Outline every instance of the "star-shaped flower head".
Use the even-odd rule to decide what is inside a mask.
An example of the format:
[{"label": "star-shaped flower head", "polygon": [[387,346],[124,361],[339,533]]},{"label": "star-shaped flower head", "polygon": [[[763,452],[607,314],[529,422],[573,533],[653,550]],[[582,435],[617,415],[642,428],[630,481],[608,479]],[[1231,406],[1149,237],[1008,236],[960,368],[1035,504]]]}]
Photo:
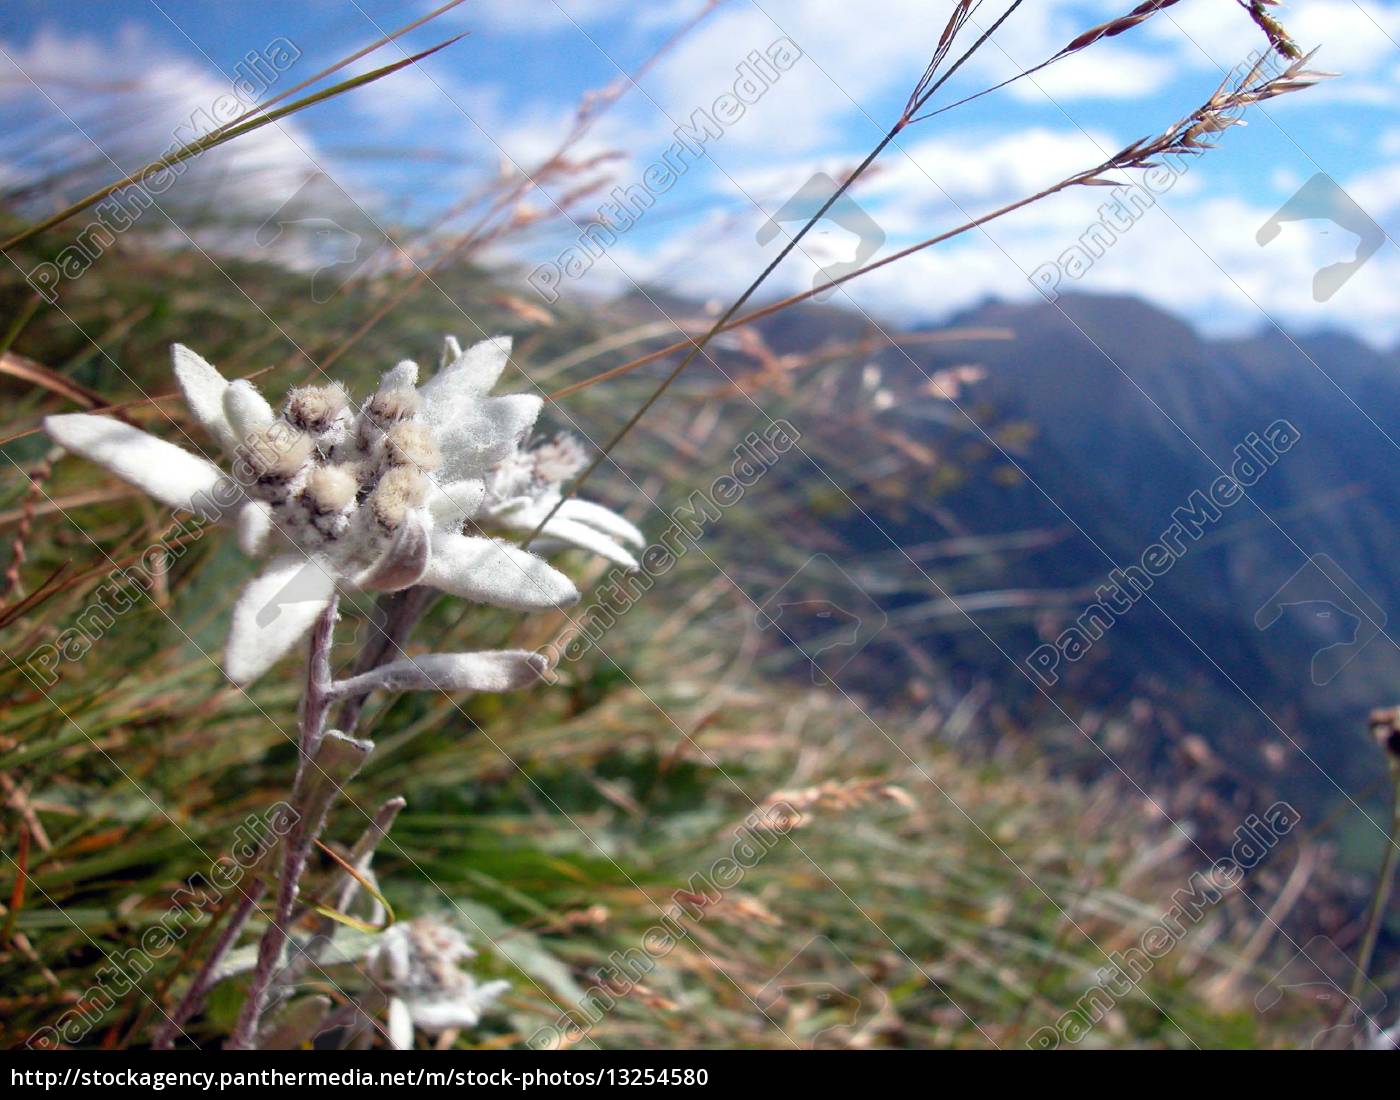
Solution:
[{"label": "star-shaped flower head", "polygon": [[[549,440],[530,442],[535,415],[530,415],[526,427],[503,448],[474,449],[456,471],[479,484],[479,496],[472,497],[463,485],[457,501],[470,506],[465,531],[500,527],[531,534],[562,499],[563,486],[585,466],[584,448],[573,435],[562,433]],[[445,436],[455,439],[472,425],[471,401],[493,387],[506,363],[493,341],[480,342],[464,351],[453,336],[445,340],[439,373],[422,389],[427,415]],[[590,550],[627,568],[637,569],[637,562],[619,543],[645,546],[645,538],[635,526],[612,511],[593,502],[572,498],[564,503],[541,531],[535,546],[543,552],[565,546]]]},{"label": "star-shaped flower head", "polygon": [[[579,598],[574,584],[540,558],[504,540],[481,536],[471,522],[495,516],[486,482],[520,454],[543,404],[535,395],[489,396],[507,362],[510,340],[498,337],[463,350],[450,338],[440,371],[419,389],[415,363],[403,361],[384,375],[376,392],[358,409],[339,385],[297,387],[278,414],[247,380],[230,382],[202,358],[183,346],[173,348],[175,374],[193,416],[227,455],[229,470],[122,422],[83,413],[48,417],[44,428],[55,442],[101,465],[170,506],[236,526],[240,547],[250,555],[272,554],[270,562],[237,599],[224,667],[235,683],[246,684],[263,673],[307,633],[338,587],[390,592],[421,583],[470,600],[521,610],[565,607]],[[576,545],[588,545],[558,529],[556,518],[545,534]],[[602,523],[632,525],[595,506]]]},{"label": "star-shaped flower head", "polygon": [[583,447],[575,436],[562,432],[551,439],[519,445],[487,473],[483,501],[474,519],[483,526],[497,525],[518,531],[541,533],[535,545],[542,553],[565,546],[589,550],[632,571],[639,567],[637,561],[621,544],[645,545],[645,537],[631,522],[595,502],[572,498],[560,504],[564,487],[587,463]]},{"label": "star-shaped flower head", "polygon": [[371,973],[389,998],[389,1040],[396,1049],[412,1049],[414,1027],[430,1033],[476,1026],[485,1010],[510,986],[501,980],[480,984],[458,964],[476,956],[459,930],[430,917],[421,917],[409,922],[394,925],[382,934],[368,958]]}]

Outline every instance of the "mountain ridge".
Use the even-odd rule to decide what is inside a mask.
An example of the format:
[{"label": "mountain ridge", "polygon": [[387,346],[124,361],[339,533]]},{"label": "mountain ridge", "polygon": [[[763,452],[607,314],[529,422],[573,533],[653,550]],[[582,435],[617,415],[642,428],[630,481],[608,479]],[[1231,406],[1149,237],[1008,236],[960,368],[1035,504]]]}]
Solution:
[{"label": "mountain ridge", "polygon": [[[1400,579],[1390,567],[1400,550],[1393,519],[1400,514],[1400,488],[1391,476],[1400,436],[1400,348],[1378,351],[1343,333],[1214,338],[1147,302],[1131,297],[1072,295],[1053,304],[989,302],[960,313],[939,329],[1010,328],[1015,338],[883,349],[873,357],[894,400],[884,417],[915,439],[928,438],[928,419],[920,412],[929,374],[959,364],[978,363],[986,376],[959,397],[947,419],[972,438],[993,438],[1020,476],[1013,485],[970,478],[941,503],[975,535],[1067,527],[1068,536],[1021,558],[996,561],[990,571],[996,586],[1091,593],[1117,567],[1138,562],[1164,530],[1237,461],[1238,449],[1279,421],[1296,429],[1299,441],[1202,530],[1151,588],[1037,699],[996,653],[950,648],[932,628],[922,641],[956,668],[972,667],[1049,713],[1128,704],[1145,694],[1167,699],[1243,775],[1257,774],[1267,759],[1285,788],[1293,782],[1332,798],[1368,783],[1371,754],[1364,721],[1370,708],[1394,703],[1390,686],[1400,680],[1400,616],[1367,639],[1347,642],[1329,634],[1360,605],[1400,609]],[[857,314],[792,309],[763,324],[767,341],[779,351],[811,346],[814,329],[821,337],[869,335],[869,321]],[[1335,593],[1333,625],[1280,618],[1261,628],[1266,605],[1290,587],[1325,584],[1319,569],[1334,569],[1344,591]],[[1088,604],[1052,609],[990,628],[1003,653],[1026,655],[1072,625]],[[1000,424],[1028,423],[1034,436],[1013,446],[1002,443]],[[1324,649],[1338,667],[1320,684],[1313,663]],[[871,553],[889,547],[851,527],[858,547]],[[901,516],[874,516],[887,530],[912,532]]]}]

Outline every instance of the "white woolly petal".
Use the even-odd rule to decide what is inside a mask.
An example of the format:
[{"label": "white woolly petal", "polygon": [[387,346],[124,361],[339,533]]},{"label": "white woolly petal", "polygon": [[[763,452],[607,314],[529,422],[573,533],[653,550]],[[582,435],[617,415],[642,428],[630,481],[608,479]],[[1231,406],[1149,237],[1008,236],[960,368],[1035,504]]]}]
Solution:
[{"label": "white woolly petal", "polygon": [[554,502],[551,496],[535,498],[526,495],[522,495],[503,500],[491,502],[485,512],[492,519],[518,528],[528,521],[536,525],[548,514]]},{"label": "white woolly petal", "polygon": [[425,654],[392,662],[344,682],[342,689],[345,693],[356,694],[377,690],[402,691],[419,690],[499,692],[521,689],[539,684],[548,669],[548,661],[540,654],[522,649],[473,653]]},{"label": "white woolly petal", "polygon": [[214,490],[226,476],[213,464],[178,447],[117,420],[86,414],[65,414],[47,417],[44,422],[45,431],[57,444],[102,466],[126,481],[172,507],[208,516],[218,512]]},{"label": "white woolly petal", "polygon": [[509,986],[506,981],[494,981],[463,991],[452,996],[430,999],[414,999],[409,1005],[414,1023],[425,1031],[436,1032],[452,1028],[469,1028],[477,1025],[483,1013]]},{"label": "white woolly petal", "polygon": [[582,523],[556,515],[541,531],[542,535],[597,554],[634,572],[638,567],[638,563],[623,547],[601,531]]},{"label": "white woolly petal", "polygon": [[480,402],[481,413],[485,419],[492,423],[499,438],[512,445],[524,440],[532,430],[543,406],[543,397],[530,394],[512,394],[503,396],[487,398]]},{"label": "white woolly petal", "polygon": [[[507,365],[512,345],[512,338],[508,336],[495,336],[479,342],[462,352],[459,347],[456,355],[442,367],[434,377],[423,386],[424,402],[442,398],[464,396],[480,397],[489,392],[498,382]],[[455,338],[449,337],[449,348],[457,343]],[[444,358],[448,349],[444,348]]]},{"label": "white woolly petal", "polygon": [[259,556],[267,546],[268,537],[272,529],[272,516],[268,505],[260,501],[249,501],[239,510],[236,521],[237,541],[242,552],[251,557]]},{"label": "white woolly petal", "polygon": [[415,387],[418,376],[418,366],[414,361],[404,360],[382,375],[379,387],[381,391],[400,389],[410,389]]},{"label": "white woolly petal", "polygon": [[411,953],[408,928],[403,925],[395,925],[386,930],[379,936],[374,948],[373,960],[379,974],[400,985],[410,979]]},{"label": "white woolly petal", "polygon": [[440,354],[438,366],[439,372],[461,357],[462,353],[461,345],[456,337],[450,334],[445,337],[443,349]]},{"label": "white woolly petal", "polygon": [[475,517],[483,502],[486,490],[484,482],[479,479],[465,479],[441,485],[430,483],[426,505],[436,521],[445,525],[458,527],[466,520]]},{"label": "white woolly petal", "polygon": [[303,638],[329,602],[334,588],[334,575],[329,566],[301,555],[285,555],[273,560],[263,572],[245,587],[236,604],[224,662],[225,672],[235,684],[245,685],[258,678]]},{"label": "white woolly petal", "polygon": [[559,516],[586,524],[614,537],[633,544],[640,548],[646,545],[646,537],[640,530],[622,516],[603,506],[591,501],[571,498],[560,507]]},{"label": "white woolly petal", "polygon": [[580,596],[572,581],[536,556],[512,544],[482,537],[470,537],[444,531],[433,534],[431,560],[421,582],[462,598],[520,610],[531,610],[567,606],[577,601]]},{"label": "white woolly petal", "polygon": [[173,369],[185,402],[195,420],[223,446],[231,447],[237,444],[223,407],[223,397],[229,383],[213,365],[185,346],[176,343],[172,348]]},{"label": "white woolly petal", "polygon": [[[562,508],[541,530],[541,537],[552,548],[562,545],[591,551],[629,570],[637,570],[638,564],[631,554],[606,534],[596,528],[564,516]],[[552,501],[537,501],[526,507],[496,512],[495,517],[510,528],[531,533],[550,513]],[[543,552],[543,546],[536,544],[536,548]]]},{"label": "white woolly petal", "polygon": [[483,476],[489,468],[512,454],[521,440],[528,436],[542,408],[542,399],[534,395],[522,394],[483,399],[473,397],[425,398],[424,416],[433,428],[444,457],[442,476],[451,479]]},{"label": "white woolly petal", "polygon": [[223,395],[223,409],[233,434],[238,443],[246,442],[250,435],[271,425],[274,419],[274,413],[268,402],[252,384],[245,380],[238,380],[229,384]]},{"label": "white woolly petal", "polygon": [[414,1043],[414,1031],[412,1015],[407,1005],[400,998],[394,998],[389,1001],[388,1018],[388,1036],[391,1046],[398,1050],[412,1050]]}]

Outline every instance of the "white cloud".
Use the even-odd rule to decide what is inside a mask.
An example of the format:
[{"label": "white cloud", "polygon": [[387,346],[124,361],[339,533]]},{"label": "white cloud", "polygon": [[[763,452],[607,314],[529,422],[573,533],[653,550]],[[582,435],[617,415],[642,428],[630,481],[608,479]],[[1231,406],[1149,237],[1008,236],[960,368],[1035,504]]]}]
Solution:
[{"label": "white cloud", "polygon": [[880,23],[898,33],[871,33],[869,9],[854,4],[835,5],[817,0],[767,0],[761,5],[725,7],[682,42],[652,82],[658,99],[672,116],[684,115],[727,89],[736,79],[736,68],[751,50],[761,50],[782,36],[790,37],[806,55],[766,96],[762,104],[767,125],[738,132],[733,141],[779,153],[793,153],[828,145],[842,122],[857,119],[868,130],[866,112],[879,118],[879,97],[893,85],[912,83],[924,66],[930,43],[936,41],[944,17],[939,9],[920,0],[898,0],[880,5]]},{"label": "white cloud", "polygon": [[[1101,41],[1091,49],[1071,55],[1010,86],[1009,94],[1023,102],[1039,103],[1093,99],[1118,99],[1146,97],[1164,88],[1177,67],[1174,59],[1140,49],[1142,35],[1133,31],[1117,39]],[[1069,0],[1050,0],[1022,7],[993,34],[988,44],[974,56],[969,67],[986,81],[1004,81],[1047,60],[1083,32],[1122,11],[1120,3],[1086,4]],[[979,33],[991,25],[991,17],[985,16],[975,26]]]},{"label": "white cloud", "polygon": [[[1370,0],[1295,0],[1272,11],[1305,50],[1320,46],[1315,65],[1357,79],[1374,74],[1395,59],[1395,40],[1400,38],[1400,4]],[[1163,11],[1148,23],[1147,32],[1166,47],[1174,48],[1185,65],[1214,69],[1230,69],[1263,44],[1261,33],[1238,5],[1204,0],[1193,0]]]},{"label": "white cloud", "polygon": [[450,13],[451,19],[468,26],[485,27],[507,32],[524,34],[571,28],[576,23],[583,26],[597,23],[626,12],[630,5],[624,0],[540,0],[536,3],[519,0],[474,0]]},{"label": "white cloud", "polygon": [[[44,162],[11,155],[11,171],[38,178],[56,170],[63,172],[63,185],[70,191],[86,190],[123,172],[135,170],[231,117],[220,105],[228,105],[234,93],[233,74],[227,77],[190,58],[159,48],[138,29],[127,27],[111,39],[41,28],[24,47],[5,41],[0,59],[0,99],[12,115],[24,115],[46,131]],[[315,170],[315,146],[308,134],[290,119],[253,132],[193,159],[167,196],[272,209]],[[295,67],[279,79],[291,82]]]},{"label": "white cloud", "polygon": [[[658,206],[645,230],[625,237],[611,252],[626,274],[606,259],[594,265],[579,286],[592,294],[628,290],[632,281],[659,281],[701,298],[731,295],[774,255],[780,241],[761,249],[753,238],[764,217],[744,193],[773,210],[817,169],[839,178],[865,152],[924,65],[947,10],[918,0],[889,0],[874,7],[804,0],[766,0],[720,8],[647,79],[647,90],[673,119],[685,119],[733,82],[737,63],[781,34],[789,34],[807,54],[709,154],[721,169],[695,173],[709,213],[672,223]],[[970,109],[909,130],[883,158],[853,194],[889,235],[881,255],[1045,186],[1116,151],[1124,138],[1158,129],[1191,109],[1264,40],[1240,7],[1220,0],[1189,0]],[[1134,223],[1080,281],[1066,278],[1064,288],[1136,293],[1216,331],[1248,331],[1273,318],[1301,329],[1342,324],[1377,342],[1398,334],[1383,288],[1396,271],[1389,252],[1375,256],[1328,304],[1312,301],[1312,277],[1333,244],[1294,225],[1266,248],[1253,235],[1273,211],[1263,205],[1315,170],[1278,164],[1251,168],[1238,188],[1243,161],[1221,155],[1181,179],[1163,204]],[[852,283],[852,295],[874,313],[903,320],[935,320],[988,296],[1034,298],[1027,274],[1079,241],[1109,196],[1104,190],[1078,188]],[[1303,41],[1315,32],[1332,41],[1359,76],[1268,105],[1271,116],[1320,154],[1317,136],[1305,130],[1326,99],[1393,108],[1393,46],[1349,0],[1298,0],[1282,12]],[[967,69],[969,90],[1042,60],[1088,27],[1122,12],[1122,0],[1040,0],[1022,7]],[[609,135],[644,163],[670,123],[642,96],[636,96]],[[1391,210],[1400,180],[1378,169],[1348,185],[1369,210]],[[790,258],[769,286],[774,293],[808,288],[817,264],[799,255]],[[515,103],[510,123],[523,140],[542,141],[552,121]],[[803,246],[822,262],[850,244],[823,225]],[[1140,99],[1151,106],[1129,115],[1114,107],[1112,134],[1102,125],[1099,101]],[[1400,6],[1365,4],[1387,29]],[[1328,140],[1346,141],[1339,123],[1331,123]],[[1367,121],[1356,119],[1360,140],[1367,141]],[[695,205],[695,192],[669,202]],[[993,18],[984,12],[974,34]],[[641,139],[627,128],[648,127]]]},{"label": "white cloud", "polygon": [[1323,67],[1349,74],[1361,75],[1374,72],[1384,63],[1393,62],[1397,52],[1396,39],[1400,37],[1400,7],[1354,0],[1297,0],[1286,9],[1285,24],[1304,48],[1321,43],[1316,62]]},{"label": "white cloud", "polygon": [[[0,60],[0,84],[7,113],[30,116],[44,133],[42,160],[0,149],[10,186],[33,186],[49,209],[56,198],[72,199],[138,169],[243,112],[254,100],[272,95],[300,78],[295,56],[264,50],[264,58],[276,57],[279,65],[261,70],[270,81],[240,102],[234,81],[247,72],[221,73],[203,61],[159,47],[138,28],[127,27],[108,39],[41,28],[25,46],[6,41]],[[297,120],[287,119],[260,128],[181,164],[172,185],[160,190],[158,175],[145,186],[156,207],[145,210],[124,191],[113,197],[117,209],[138,214],[149,239],[173,248],[196,247],[214,258],[240,254],[310,272],[354,256],[383,239],[375,220],[384,195],[326,157]],[[86,221],[118,224],[94,210]],[[23,148],[22,132],[11,143]]]},{"label": "white cloud", "polygon": [[1371,169],[1345,181],[1344,189],[1358,205],[1373,218],[1383,223],[1390,219],[1400,217],[1400,162],[1395,162]]},{"label": "white cloud", "polygon": [[[882,0],[874,5],[835,5],[826,0],[751,0],[719,7],[606,116],[574,152],[575,159],[621,154],[598,169],[625,186],[669,147],[674,126],[733,86],[747,54],[789,34],[806,54],[748,110],[613,251],[630,275],[704,297],[732,295],[776,252],[754,241],[764,216],[744,193],[773,210],[818,168],[840,178],[878,138],[922,69],[948,9],[924,0]],[[1264,324],[1266,311],[1299,328],[1341,323],[1374,340],[1397,334],[1385,290],[1397,275],[1392,245],[1382,250],[1327,304],[1312,301],[1312,276],[1333,243],[1294,224],[1266,248],[1253,239],[1269,208],[1319,167],[1332,172],[1376,218],[1396,218],[1400,181],[1400,141],[1393,88],[1400,55],[1382,30],[1400,39],[1400,2],[1298,0],[1280,12],[1303,41],[1316,34],[1331,44],[1321,63],[1349,70],[1348,79],[1269,104],[1255,164],[1221,150],[1179,182],[1162,210],[1145,215],[1073,288],[1135,292],[1220,331]],[[1125,34],[978,103],[907,130],[852,194],[888,234],[883,254],[1059,180],[1192,109],[1263,38],[1238,5],[1219,0],[1185,0]],[[378,165],[373,183],[390,196],[405,185],[426,211],[439,211],[514,162],[529,168],[553,151],[570,127],[579,85],[614,71],[597,47],[636,63],[643,25],[621,0],[567,0],[566,7],[598,45],[577,33],[553,5],[480,0],[453,15],[483,29],[481,67],[449,51],[305,121],[356,119],[378,142],[440,151],[443,161]],[[210,69],[127,31],[112,40],[37,32],[17,58],[40,74],[56,99],[84,111],[100,84],[105,113],[81,115],[100,140],[123,146],[124,168],[169,144],[164,132],[223,87]],[[1074,245],[1093,221],[1106,192],[1079,189],[860,279],[852,293],[875,312],[902,320],[935,319],[988,295],[1030,298],[1026,273]],[[1022,6],[940,98],[941,103],[1044,59],[1082,30],[1124,10],[1123,0],[1038,0]],[[277,170],[305,174],[312,145],[298,124],[295,143],[271,128],[217,153],[199,168],[209,193],[267,198]],[[84,146],[58,115],[0,72],[0,103],[47,131],[43,147],[76,162]],[[522,83],[499,67],[501,52],[520,50],[531,69],[558,53],[561,81]],[[774,276],[773,291],[810,287],[815,265],[795,256]],[[698,0],[648,7],[645,26],[675,25],[698,10]],[[631,288],[627,278],[603,260],[581,282],[593,292]],[[519,244],[552,256],[576,233],[558,224]],[[0,172],[33,171],[16,126],[16,141],[0,150]],[[832,257],[851,245],[825,225],[805,244]],[[1002,9],[988,4],[962,46]]]},{"label": "white cloud", "polygon": [[1086,134],[1078,130],[1033,127],[1009,133],[963,131],[952,137],[930,137],[906,144],[907,157],[894,152],[866,190],[873,195],[945,193],[951,201],[997,205],[1035,192],[1106,158],[1123,144],[1104,134]]},{"label": "white cloud", "polygon": [[[1352,255],[1350,235],[1321,234],[1308,224],[1291,224],[1265,247],[1255,237],[1274,209],[1216,195],[1207,186],[1193,194],[1174,188],[1160,203],[1118,224],[1106,238],[1099,230],[1089,241],[1113,240],[1079,279],[1072,275],[1071,259],[1082,257],[1087,231],[1105,221],[1104,207],[1115,195],[1105,189],[1075,189],[847,283],[850,299],[876,316],[900,322],[937,321],[987,298],[1037,301],[1032,275],[1041,267],[1043,281],[1060,264],[1059,291],[1137,294],[1213,333],[1242,334],[1277,323],[1292,332],[1343,327],[1380,346],[1400,338],[1400,319],[1393,309],[1393,287],[1400,276],[1400,257],[1392,246],[1377,253],[1326,303],[1313,300],[1313,276],[1322,266]],[[718,214],[654,246],[637,247],[625,239],[613,254],[628,276],[642,283],[661,278],[696,298],[725,297],[759,270],[780,245],[759,248],[752,236],[763,215],[746,213],[733,224]],[[881,194],[860,197],[891,236],[876,258],[909,242],[908,229],[925,237],[962,219],[904,218],[893,178],[884,182]],[[822,237],[814,236],[778,270],[767,288],[772,295],[810,288],[819,263],[830,261]],[[580,284],[584,292],[607,293],[631,289],[629,279],[604,260]],[[1379,176],[1352,184],[1358,198],[1391,185]],[[906,196],[905,211],[922,207],[924,194]],[[967,182],[972,189],[985,184],[974,172]],[[832,233],[830,244],[840,247],[842,235]]]},{"label": "white cloud", "polygon": [[1013,86],[1015,94],[1025,101],[1039,101],[1048,98],[1054,101],[1141,98],[1154,94],[1167,86],[1179,66],[1171,59],[1116,46],[1109,43],[1072,56]]}]

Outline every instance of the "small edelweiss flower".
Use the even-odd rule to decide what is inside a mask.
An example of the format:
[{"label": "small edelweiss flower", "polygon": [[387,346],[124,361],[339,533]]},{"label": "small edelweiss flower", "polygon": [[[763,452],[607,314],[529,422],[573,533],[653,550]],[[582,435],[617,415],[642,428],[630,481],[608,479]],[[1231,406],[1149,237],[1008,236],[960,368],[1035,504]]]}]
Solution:
[{"label": "small edelweiss flower", "polygon": [[502,993],[509,989],[509,982],[495,981],[480,984],[458,964],[476,956],[459,930],[433,918],[422,917],[403,924],[396,924],[383,933],[368,957],[370,973],[388,997],[389,1039],[395,1049],[412,1049],[415,1027],[429,1033],[476,1026],[482,1015]]},{"label": "small edelweiss flower", "polygon": [[[514,530],[533,532],[561,501],[563,486],[586,466],[586,453],[575,436],[563,433],[529,446],[521,444],[488,471],[485,481],[485,494],[474,519],[479,523],[500,525]],[[571,498],[543,526],[537,546],[543,552],[566,545],[588,550],[632,571],[639,567],[634,557],[620,544],[626,542],[642,548],[645,538],[635,526],[609,509],[593,502]]]},{"label": "small edelweiss flower", "polygon": [[[272,560],[238,597],[224,667],[233,682],[247,684],[263,673],[307,633],[339,585],[369,591],[393,591],[422,583],[463,598],[520,610],[564,607],[579,599],[574,584],[539,557],[509,542],[464,532],[465,523],[489,511],[487,477],[517,461],[543,404],[535,395],[489,396],[508,360],[509,338],[493,338],[464,350],[449,337],[440,370],[420,388],[416,363],[403,361],[384,375],[377,391],[358,410],[338,384],[293,389],[278,414],[249,381],[229,381],[199,355],[179,345],[173,349],[175,375],[194,418],[214,437],[228,458],[229,470],[121,422],[88,414],[50,416],[44,428],[56,443],[101,465],[166,504],[235,526],[240,547],[251,556],[272,553]],[[547,534],[619,558],[611,539],[570,537],[579,523],[641,541],[633,527],[599,506],[571,501]],[[557,470],[578,468],[554,454],[521,499],[536,507],[558,489]]]}]

